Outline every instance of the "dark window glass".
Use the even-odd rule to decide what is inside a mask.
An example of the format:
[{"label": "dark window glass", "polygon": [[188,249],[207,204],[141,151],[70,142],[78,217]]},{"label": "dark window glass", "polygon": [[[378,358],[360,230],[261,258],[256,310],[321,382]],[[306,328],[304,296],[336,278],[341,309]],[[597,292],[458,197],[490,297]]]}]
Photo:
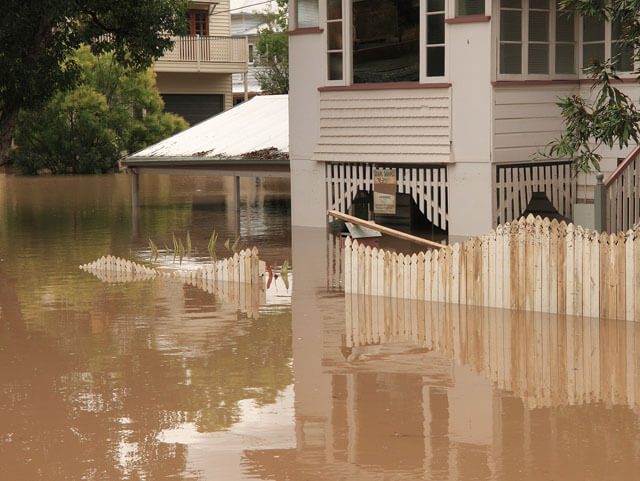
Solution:
[{"label": "dark window glass", "polygon": [[437,12],[444,11],[445,9],[445,4],[444,0],[427,0],[427,12]]},{"label": "dark window glass", "polygon": [[332,22],[327,24],[327,28],[328,30],[327,34],[328,38],[328,50],[342,50],[342,22]]},{"label": "dark window glass", "polygon": [[602,18],[588,17],[584,16],[583,19],[583,42],[591,42],[604,41],[605,35],[605,22]]},{"label": "dark window glass", "polygon": [[361,83],[419,81],[419,0],[367,0],[353,2],[353,83]]},{"label": "dark window glass", "polygon": [[445,43],[445,37],[444,28],[445,30],[444,14],[440,15],[431,15],[427,16],[427,44],[441,44]]},{"label": "dark window glass", "polygon": [[573,13],[558,12],[556,19],[556,42],[575,42],[575,19]]},{"label": "dark window glass", "polygon": [[342,0],[327,0],[327,20],[333,20],[342,18]]},{"label": "dark window glass", "polygon": [[548,44],[529,44],[528,59],[528,72],[531,74],[549,74],[549,48]]},{"label": "dark window glass", "polygon": [[586,68],[595,63],[600,63],[604,62],[604,57],[605,53],[604,43],[596,43],[592,44],[583,45],[583,68]]},{"label": "dark window glass", "polygon": [[521,44],[500,44],[500,73],[507,74],[522,74],[522,49]]},{"label": "dark window glass", "polygon": [[343,71],[342,52],[333,52],[328,54],[328,74],[329,80],[343,80]]},{"label": "dark window glass", "polygon": [[556,44],[556,58],[555,60],[556,64],[555,69],[556,73],[561,74],[575,74],[575,57],[574,44],[566,43],[568,44]]},{"label": "dark window glass", "polygon": [[445,75],[445,47],[427,47],[427,77],[440,77]]},{"label": "dark window glass", "polygon": [[483,15],[484,15],[485,11],[485,0],[456,0],[456,16]]},{"label": "dark window glass", "polygon": [[522,15],[521,11],[515,10],[503,10],[500,14],[500,41],[513,41],[520,42],[522,39],[522,22],[521,24]]}]

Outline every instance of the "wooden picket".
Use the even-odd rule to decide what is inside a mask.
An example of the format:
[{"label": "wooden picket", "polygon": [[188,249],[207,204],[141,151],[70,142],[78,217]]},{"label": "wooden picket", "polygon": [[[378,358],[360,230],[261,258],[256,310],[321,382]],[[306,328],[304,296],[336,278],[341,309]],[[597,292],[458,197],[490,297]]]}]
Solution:
[{"label": "wooden picket", "polygon": [[[439,249],[409,256],[368,248],[348,238],[345,244],[344,284],[345,292],[389,297],[573,315],[617,319],[640,320],[640,228],[617,234],[600,234],[575,225],[529,216],[500,226],[489,234]],[[390,258],[390,269],[383,263]]]}]

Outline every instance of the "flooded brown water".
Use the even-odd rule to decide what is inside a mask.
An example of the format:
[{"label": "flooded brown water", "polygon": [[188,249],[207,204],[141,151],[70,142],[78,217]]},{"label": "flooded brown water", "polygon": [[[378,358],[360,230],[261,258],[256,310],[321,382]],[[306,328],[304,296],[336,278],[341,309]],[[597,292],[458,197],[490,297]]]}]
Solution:
[{"label": "flooded brown water", "polygon": [[205,262],[207,241],[214,225],[222,240],[238,235],[229,179],[142,176],[140,212],[132,216],[127,176],[28,179],[0,175],[0,481],[117,480],[373,480],[628,481],[640,479],[640,324],[617,321],[599,321],[399,302],[388,306],[378,300],[343,296],[334,271],[340,260],[323,231],[290,228],[288,183],[280,180],[243,180],[239,231],[241,247],[257,245],[262,257],[275,266],[287,258],[293,266],[293,296],[281,285],[270,291],[256,318],[195,287],[161,279],[108,285],[77,268],[107,253],[147,261],[149,237],[160,246],[189,231],[196,251],[194,262]]}]

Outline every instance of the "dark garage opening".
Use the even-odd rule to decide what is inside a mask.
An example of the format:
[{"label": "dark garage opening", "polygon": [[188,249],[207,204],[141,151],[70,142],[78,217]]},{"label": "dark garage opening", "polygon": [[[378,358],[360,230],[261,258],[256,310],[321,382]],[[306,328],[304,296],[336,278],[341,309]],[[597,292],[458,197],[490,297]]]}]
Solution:
[{"label": "dark garage opening", "polygon": [[224,96],[221,94],[161,94],[165,104],[165,111],[180,115],[186,119],[191,126],[203,121],[223,111],[224,101]]}]

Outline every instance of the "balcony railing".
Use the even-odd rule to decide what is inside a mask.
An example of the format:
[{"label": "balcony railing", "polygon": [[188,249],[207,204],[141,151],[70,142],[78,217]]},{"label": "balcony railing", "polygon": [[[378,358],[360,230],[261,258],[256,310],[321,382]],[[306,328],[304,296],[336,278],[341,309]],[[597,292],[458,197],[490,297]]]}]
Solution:
[{"label": "balcony railing", "polygon": [[246,38],[238,38],[218,36],[197,36],[188,36],[174,37],[174,47],[168,51],[159,59],[158,63],[172,62],[191,62],[208,65],[217,64],[247,64],[247,57],[248,53]]}]

